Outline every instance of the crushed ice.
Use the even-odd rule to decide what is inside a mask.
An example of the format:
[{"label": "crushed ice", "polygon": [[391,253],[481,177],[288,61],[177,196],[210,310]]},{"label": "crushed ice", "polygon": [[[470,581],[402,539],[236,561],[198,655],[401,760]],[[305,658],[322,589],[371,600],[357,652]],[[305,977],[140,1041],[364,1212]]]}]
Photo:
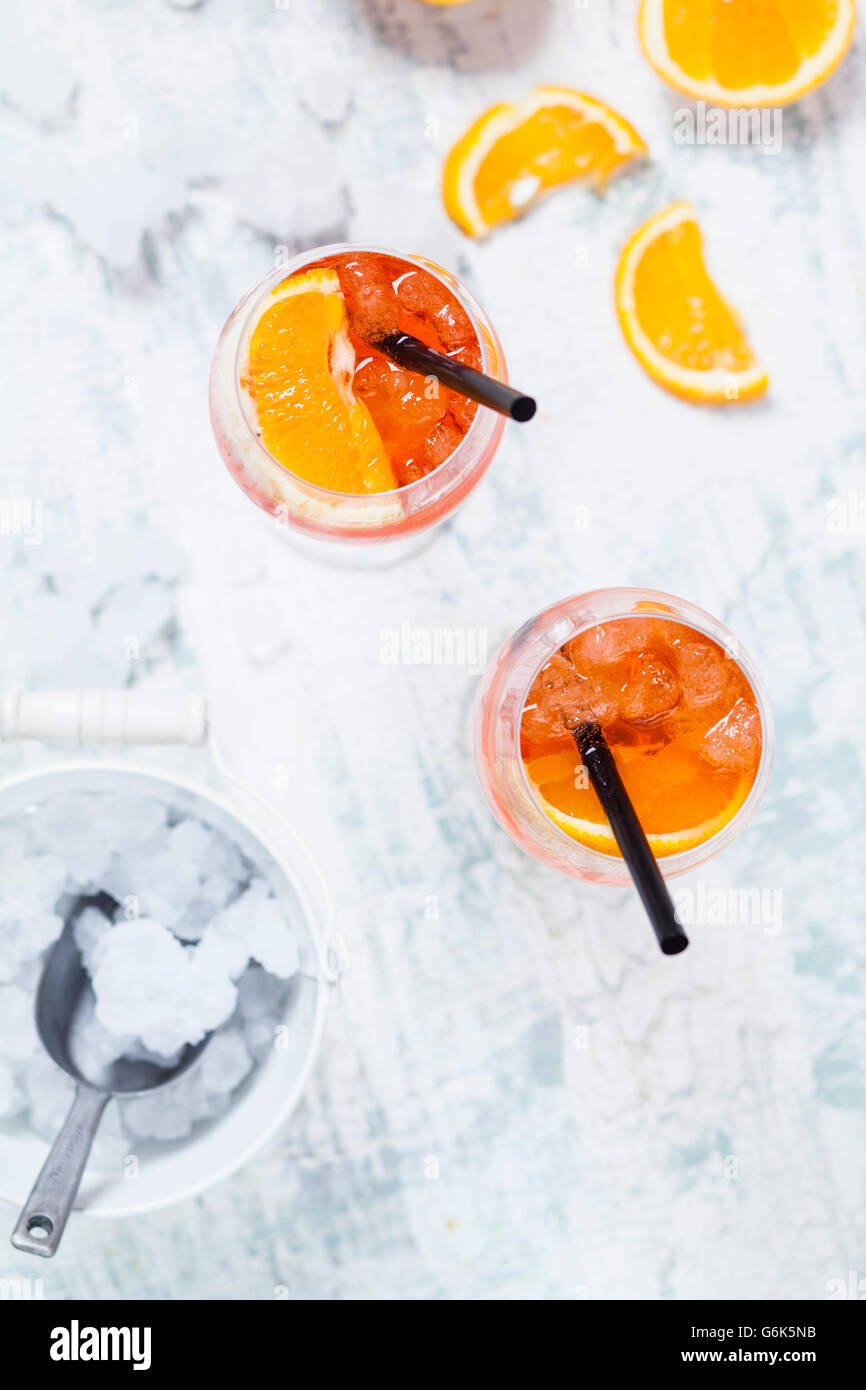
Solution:
[{"label": "crushed ice", "polygon": [[199,1062],[170,1086],[149,1096],[110,1105],[93,1148],[93,1162],[104,1167],[120,1162],[134,1139],[176,1140],[186,1137],[198,1122],[216,1117],[229,1107],[233,1093],[267,1054],[285,1012],[288,982],[300,965],[297,938],[264,877],[224,833],[196,817],[179,813],[155,798],[117,793],[63,792],[0,824],[0,1124],[24,1121],[45,1139],[54,1139],[68,1110],[73,1083],[40,1046],[34,1022],[35,993],[45,952],[61,932],[66,915],[79,896],[107,892],[121,905],[113,921],[96,907],[86,907],[77,917],[74,934],[93,988],[76,1015],[71,1041],[72,1056],[82,1073],[98,1081],[120,1056],[174,1065],[186,1045],[214,1033]]}]

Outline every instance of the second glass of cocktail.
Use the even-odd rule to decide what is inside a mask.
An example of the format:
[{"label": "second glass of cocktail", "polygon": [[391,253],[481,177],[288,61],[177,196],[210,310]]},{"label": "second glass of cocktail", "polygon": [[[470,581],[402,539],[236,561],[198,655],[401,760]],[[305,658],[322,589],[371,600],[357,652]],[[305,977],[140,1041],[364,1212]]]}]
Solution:
[{"label": "second glass of cocktail", "polygon": [[252,500],[296,532],[320,539],[364,544],[404,539],[449,517],[479,483],[493,459],[504,425],[503,417],[442,385],[435,377],[404,370],[376,348],[366,326],[384,322],[455,361],[504,383],[506,372],[502,350],[491,322],[455,276],[423,258],[369,247],[337,245],[311,251],[270,274],[240,302],[225,325],[213,361],[210,389],[211,418],[219,450],[233,477]]},{"label": "second glass of cocktail", "polygon": [[730,631],[692,603],[655,591],[625,588],[601,590],[563,600],[527,623],[503,646],[480,691],[476,715],[476,760],[482,787],[496,817],[522,847],[551,866],[574,877],[618,884],[629,883],[629,874],[575,745],[574,730],[589,719],[600,726],[659,868],[667,878],[700,863],[728,843],[746,823],[762,797],[772,765],[773,727],[769,702],[755,667]]}]

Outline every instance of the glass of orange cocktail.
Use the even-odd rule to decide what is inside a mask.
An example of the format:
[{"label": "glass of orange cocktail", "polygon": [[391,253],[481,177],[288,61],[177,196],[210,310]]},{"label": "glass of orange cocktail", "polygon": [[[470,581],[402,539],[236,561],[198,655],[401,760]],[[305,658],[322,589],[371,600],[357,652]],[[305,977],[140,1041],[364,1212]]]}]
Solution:
[{"label": "glass of orange cocktail", "polygon": [[506,643],[485,677],[476,708],[476,762],[483,789],[497,819],[524,849],[557,869],[578,878],[621,884],[631,880],[576,748],[572,731],[586,720],[599,722],[657,862],[665,877],[696,866],[730,842],[751,816],[764,793],[773,760],[773,723],[767,696],[750,658],[723,624],[691,603],[656,591],[625,588],[601,590],[563,600],[531,620]]},{"label": "glass of orange cocktail", "polygon": [[496,380],[507,380],[502,350],[490,320],[457,278],[423,257],[362,246],[334,245],[310,251],[271,273],[238,304],[223,329],[213,361],[210,386],[211,419],[219,450],[233,477],[252,500],[296,532],[325,540],[365,543],[399,540],[436,524],[452,513],[478,484],[491,463],[502,434],[504,418],[438,383],[394,365],[354,329],[388,309],[401,331]]}]

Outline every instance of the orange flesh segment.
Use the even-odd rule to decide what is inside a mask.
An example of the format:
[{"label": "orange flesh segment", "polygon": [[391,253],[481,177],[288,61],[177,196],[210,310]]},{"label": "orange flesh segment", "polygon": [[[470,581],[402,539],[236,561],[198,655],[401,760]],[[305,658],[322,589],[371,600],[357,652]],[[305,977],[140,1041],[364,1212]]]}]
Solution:
[{"label": "orange flesh segment", "polygon": [[[365,340],[399,329],[456,360],[481,370],[481,349],[471,321],[453,292],[433,274],[401,258],[359,251],[330,257],[285,280],[276,290],[253,335],[243,383],[253,400],[265,447],[292,472],[330,490],[346,493],[378,492],[404,486],[432,472],[459,447],[476,414],[477,404],[420,375],[399,369]],[[282,297],[287,289],[306,287],[311,293]]]},{"label": "orange flesh segment", "polygon": [[566,106],[550,106],[537,111],[514,130],[500,137],[481,163],[475,181],[475,198],[484,221],[491,226],[514,217],[522,206],[518,194],[521,181],[531,179],[538,192],[590,173],[600,185],[628,156],[617,153],[612,136],[600,124],[588,120],[578,111]]},{"label": "orange flesh segment", "polygon": [[808,58],[820,51],[832,30],[838,13],[837,0],[776,0],[777,7],[789,34],[801,55]]},{"label": "orange flesh segment", "polygon": [[[757,772],[762,742],[760,719],[754,694],[740,667],[711,639],[680,623],[656,617],[618,619],[584,632],[558,652],[537,676],[527,698],[521,729],[521,752],[530,784],[548,815],[573,838],[599,849],[598,827],[606,836],[605,853],[619,854],[598,799],[587,780],[568,728],[583,719],[597,716],[643,827],[649,837],[664,836],[668,843],[652,846],[658,857],[703,843],[728,823],[746,799]],[[554,812],[586,824],[582,826],[563,824]]]},{"label": "orange flesh segment", "polygon": [[664,7],[665,38],[671,58],[689,74],[700,79],[706,79],[713,74],[712,43],[714,8],[714,0],[665,0]]},{"label": "orange flesh segment", "polygon": [[679,366],[696,370],[723,369],[731,373],[740,373],[755,365],[756,360],[734,314],[719,294],[707,272],[703,260],[700,230],[695,221],[685,221],[658,236],[646,246],[636,269],[634,290],[637,315],[642,329],[661,354]]},{"label": "orange flesh segment", "polygon": [[832,31],[838,9],[836,0],[663,0],[665,40],[671,59],[689,76],[702,82],[712,77],[731,92],[759,85],[775,86],[791,81],[804,59],[818,53]]},{"label": "orange flesh segment", "polygon": [[[343,362],[351,360],[346,313],[337,275],[332,272],[310,271],[294,277],[277,288],[252,333],[243,383],[253,401],[262,439],[269,452],[292,473],[323,488],[343,494],[363,494],[393,490],[395,482],[386,451],[367,407],[353,395]],[[288,285],[297,291],[281,297]]]},{"label": "orange flesh segment", "polygon": [[726,0],[725,4],[717,8],[714,41],[714,68],[717,79],[725,86],[733,90],[762,83],[777,85],[793,77],[799,66],[799,55],[775,5],[751,0]]}]

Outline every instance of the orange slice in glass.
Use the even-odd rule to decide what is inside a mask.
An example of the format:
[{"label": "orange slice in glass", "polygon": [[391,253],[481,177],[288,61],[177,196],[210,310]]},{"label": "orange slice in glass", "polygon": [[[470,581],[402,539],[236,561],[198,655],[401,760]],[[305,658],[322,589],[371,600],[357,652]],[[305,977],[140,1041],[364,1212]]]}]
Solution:
[{"label": "orange slice in glass", "polygon": [[716,404],[748,400],[766,392],[767,374],[756,358],[736,314],[720,295],[704,266],[701,235],[692,204],[680,201],[650,219],[633,235],[622,252],[617,269],[615,287],[616,306],[623,333],[634,354],[657,383],[677,395],[693,402]]},{"label": "orange slice in glass", "polygon": [[443,199],[448,214],[470,236],[478,237],[519,216],[554,187],[579,179],[601,188],[612,173],[627,162],[647,152],[643,140],[623,117],[600,101],[569,88],[541,86],[520,103],[495,105],[482,115],[455,144],[446,160],[443,173]]},{"label": "orange slice in glass", "polygon": [[336,270],[317,268],[288,278],[274,289],[250,335],[241,381],[261,441],[276,460],[297,477],[339,494],[383,493],[397,486],[383,442],[366,405],[353,394],[352,381],[356,359],[349,335],[346,307]]},{"label": "orange slice in glass", "polygon": [[693,97],[722,106],[751,107],[777,106],[792,102],[822,83],[842,61],[852,42],[856,19],[856,0],[641,0],[638,23],[641,44],[649,62],[671,85]]},{"label": "orange slice in glass", "polygon": [[[755,778],[753,772],[743,774],[733,771],[708,776],[706,763],[682,740],[671,744],[649,759],[620,746],[613,755],[655,857],[662,857],[694,848],[712,838],[733,818],[745,801]],[[551,753],[525,761],[527,775],[542,809],[558,827],[573,838],[600,852],[622,857],[594,790],[589,785],[576,752]]]}]

